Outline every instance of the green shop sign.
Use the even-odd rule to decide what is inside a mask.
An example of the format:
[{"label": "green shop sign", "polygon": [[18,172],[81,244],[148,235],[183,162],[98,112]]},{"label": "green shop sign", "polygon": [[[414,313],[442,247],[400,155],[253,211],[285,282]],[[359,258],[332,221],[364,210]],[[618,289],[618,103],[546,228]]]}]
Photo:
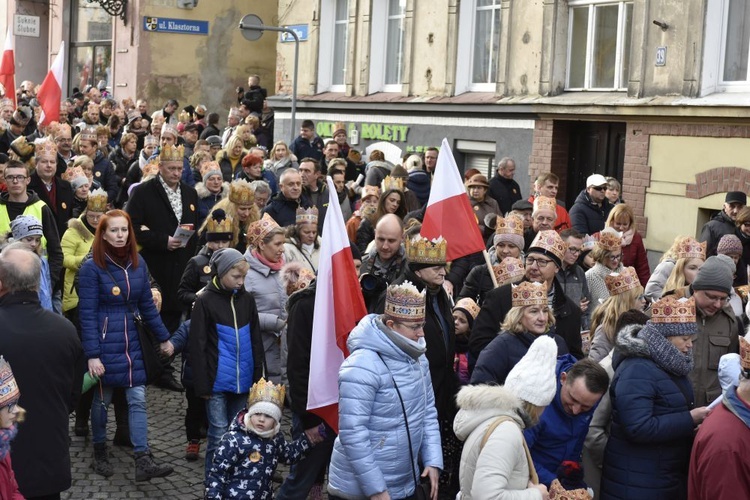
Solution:
[{"label": "green shop sign", "polygon": [[[348,135],[352,130],[357,129],[361,140],[372,140],[394,142],[406,142],[410,126],[404,125],[372,123],[363,123],[357,124],[349,122],[347,130]],[[321,121],[316,123],[316,131],[319,136],[324,137],[332,137],[335,127],[335,122],[327,122]]]}]

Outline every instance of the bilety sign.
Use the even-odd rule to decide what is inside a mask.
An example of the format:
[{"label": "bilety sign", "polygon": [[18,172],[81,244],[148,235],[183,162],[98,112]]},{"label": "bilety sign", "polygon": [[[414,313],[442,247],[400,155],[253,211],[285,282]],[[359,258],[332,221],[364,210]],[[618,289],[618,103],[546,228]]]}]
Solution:
[{"label": "bilety sign", "polygon": [[21,15],[17,14],[14,17],[14,28],[13,32],[15,36],[40,37],[40,16]]},{"label": "bilety sign", "polygon": [[[308,24],[302,24],[300,25],[295,25],[285,26],[283,27],[292,31],[296,34],[300,41],[308,41]],[[284,43],[287,42],[294,42],[294,37],[290,34],[286,32],[280,32],[280,42]]]},{"label": "bilety sign", "polygon": [[201,21],[182,19],[165,18],[159,17],[143,16],[143,27],[144,31],[183,34],[208,35],[209,31],[209,21]]}]

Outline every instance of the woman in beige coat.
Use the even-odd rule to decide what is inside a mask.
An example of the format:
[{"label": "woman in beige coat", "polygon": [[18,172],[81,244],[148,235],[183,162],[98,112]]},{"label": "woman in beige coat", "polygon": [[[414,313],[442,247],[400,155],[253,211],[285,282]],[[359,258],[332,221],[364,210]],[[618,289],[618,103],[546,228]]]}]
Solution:
[{"label": "woman in beige coat", "polygon": [[463,387],[456,398],[459,410],[454,421],[454,430],[458,438],[464,441],[460,471],[461,500],[507,499],[520,500],[545,500],[549,498],[547,488],[538,482],[538,478],[524,440],[523,429],[536,424],[544,409],[554,399],[557,385],[555,371],[557,348],[555,341],[545,335],[535,340],[527,353],[510,372],[504,386],[477,385]]}]

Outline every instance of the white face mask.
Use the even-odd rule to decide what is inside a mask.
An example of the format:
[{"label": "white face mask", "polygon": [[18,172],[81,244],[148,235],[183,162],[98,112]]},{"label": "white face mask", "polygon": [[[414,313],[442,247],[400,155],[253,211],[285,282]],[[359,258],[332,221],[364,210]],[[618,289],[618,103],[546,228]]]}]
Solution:
[{"label": "white face mask", "polygon": [[420,337],[416,342],[418,346],[422,348],[426,348],[426,342],[425,337]]}]

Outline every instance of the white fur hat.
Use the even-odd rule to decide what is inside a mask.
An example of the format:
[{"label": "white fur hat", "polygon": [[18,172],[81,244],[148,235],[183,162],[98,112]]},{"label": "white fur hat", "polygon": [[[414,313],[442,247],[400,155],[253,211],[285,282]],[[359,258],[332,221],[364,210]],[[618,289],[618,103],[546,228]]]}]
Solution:
[{"label": "white fur hat", "polygon": [[248,414],[252,415],[255,414],[264,414],[269,416],[275,419],[278,424],[281,419],[281,410],[276,404],[266,401],[260,401],[253,404],[248,410]]},{"label": "white fur hat", "polygon": [[529,403],[542,407],[549,405],[555,396],[557,388],[556,372],[557,350],[556,342],[550,337],[543,334],[534,341],[528,351],[518,363],[512,369],[505,380],[505,387],[520,399]]}]

